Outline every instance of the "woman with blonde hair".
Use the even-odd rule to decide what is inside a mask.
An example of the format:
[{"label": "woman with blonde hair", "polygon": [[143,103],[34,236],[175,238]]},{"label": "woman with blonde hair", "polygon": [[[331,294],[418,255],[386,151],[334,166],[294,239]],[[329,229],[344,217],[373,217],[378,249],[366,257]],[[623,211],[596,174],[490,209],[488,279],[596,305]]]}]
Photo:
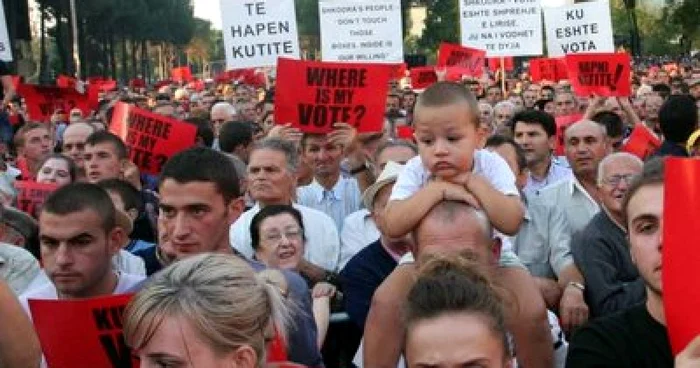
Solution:
[{"label": "woman with blonde hair", "polygon": [[141,367],[222,367],[253,368],[262,367],[265,360],[266,343],[272,339],[276,331],[283,331],[289,317],[288,309],[285,305],[280,291],[283,287],[271,279],[284,280],[266,273],[257,274],[246,262],[232,255],[216,254],[201,254],[175,263],[153,276],[151,281],[132,300],[125,313],[124,335],[127,343],[141,360]]}]

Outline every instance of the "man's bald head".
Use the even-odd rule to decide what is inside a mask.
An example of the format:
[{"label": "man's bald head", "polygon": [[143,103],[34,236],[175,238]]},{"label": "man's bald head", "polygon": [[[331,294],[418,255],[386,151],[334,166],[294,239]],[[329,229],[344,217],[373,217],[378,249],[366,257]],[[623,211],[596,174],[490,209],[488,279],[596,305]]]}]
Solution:
[{"label": "man's bald head", "polygon": [[63,134],[62,152],[73,159],[79,168],[84,168],[83,156],[85,149],[85,144],[87,137],[95,131],[95,127],[86,122],[76,122],[70,124],[66,129]]},{"label": "man's bald head", "polygon": [[573,124],[566,128],[565,133],[565,139],[569,140],[568,139],[573,136],[579,135],[583,132],[590,132],[600,136],[600,137],[605,138],[607,133],[605,128],[603,125],[598,123],[591,120],[582,120]]},{"label": "man's bald head", "polygon": [[415,245],[413,251],[417,260],[427,254],[465,255],[476,260],[491,263],[495,261],[495,255],[500,254],[500,247],[496,248],[490,223],[485,213],[463,202],[453,201],[442,201],[433,207],[418,225],[413,233]]},{"label": "man's bald head", "polygon": [[565,133],[565,154],[574,174],[579,181],[586,180],[595,183],[598,165],[601,160],[609,153],[609,146],[605,127],[598,123],[588,120],[582,120],[566,128]]}]

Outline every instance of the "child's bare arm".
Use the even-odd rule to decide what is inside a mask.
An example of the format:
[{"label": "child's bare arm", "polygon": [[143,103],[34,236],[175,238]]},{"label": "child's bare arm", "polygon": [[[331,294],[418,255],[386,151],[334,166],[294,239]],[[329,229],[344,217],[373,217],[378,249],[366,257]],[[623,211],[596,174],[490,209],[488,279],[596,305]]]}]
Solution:
[{"label": "child's bare arm", "polygon": [[516,196],[509,196],[497,190],[483,177],[472,173],[467,181],[465,186],[470,193],[479,201],[489,220],[496,229],[502,233],[508,235],[515,235],[518,231],[524,215],[524,209],[521,200]]},{"label": "child's bare arm", "polygon": [[432,181],[408,198],[401,200],[392,200],[388,202],[384,211],[384,219],[381,230],[386,235],[390,237],[400,237],[412,231],[434,206],[442,200],[454,200],[466,202],[478,207],[476,199],[461,185],[447,182],[437,181]]}]

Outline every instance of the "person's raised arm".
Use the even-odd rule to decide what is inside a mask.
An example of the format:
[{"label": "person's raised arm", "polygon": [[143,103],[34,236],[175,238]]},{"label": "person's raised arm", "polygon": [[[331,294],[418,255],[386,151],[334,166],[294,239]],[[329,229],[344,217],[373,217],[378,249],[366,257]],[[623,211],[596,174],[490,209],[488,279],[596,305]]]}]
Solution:
[{"label": "person's raised arm", "polygon": [[38,367],[41,360],[41,351],[39,341],[32,324],[13,293],[6,283],[0,278],[0,321],[2,321],[2,328],[0,328],[0,367]]},{"label": "person's raised arm", "polygon": [[3,110],[5,107],[12,99],[15,95],[15,88],[12,79],[11,75],[1,75],[0,80],[4,92],[4,96],[0,110]]}]

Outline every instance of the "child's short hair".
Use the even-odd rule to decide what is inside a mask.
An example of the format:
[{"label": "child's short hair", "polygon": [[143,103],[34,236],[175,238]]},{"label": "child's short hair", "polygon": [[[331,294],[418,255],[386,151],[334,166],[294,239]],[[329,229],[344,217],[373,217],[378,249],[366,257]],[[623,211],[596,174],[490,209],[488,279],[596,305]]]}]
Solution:
[{"label": "child's short hair", "polygon": [[469,121],[477,128],[479,127],[479,121],[477,101],[469,89],[461,84],[452,82],[441,81],[434,84],[429,87],[422,93],[418,96],[414,111],[418,112],[423,107],[440,107],[460,103],[466,103],[468,106]]}]

